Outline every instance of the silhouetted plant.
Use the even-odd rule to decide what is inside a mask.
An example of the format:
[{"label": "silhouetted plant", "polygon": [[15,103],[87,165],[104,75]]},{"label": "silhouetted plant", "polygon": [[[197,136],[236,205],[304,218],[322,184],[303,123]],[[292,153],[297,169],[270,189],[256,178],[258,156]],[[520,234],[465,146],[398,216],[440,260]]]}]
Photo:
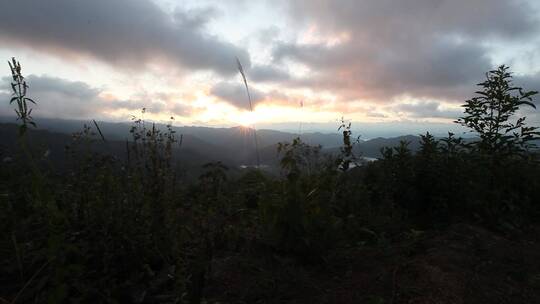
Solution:
[{"label": "silhouetted plant", "polygon": [[525,203],[529,200],[527,191],[521,191],[521,186],[508,176],[524,175],[528,169],[522,168],[524,172],[515,172],[515,168],[522,162],[515,158],[519,156],[527,161],[531,159],[530,149],[535,147],[533,141],[540,138],[540,134],[537,127],[526,126],[526,116],[519,116],[519,110],[524,106],[535,108],[532,97],[539,92],[533,91],[524,91],[523,88],[514,86],[512,82],[512,75],[507,67],[503,65],[486,73],[486,80],[478,85],[483,89],[476,92],[478,96],[468,99],[464,105],[466,116],[459,118],[456,122],[468,128],[479,136],[479,139],[463,145],[468,148],[467,164],[464,168],[468,173],[471,185],[475,187],[475,191],[470,194],[471,203],[468,205],[477,218],[494,225],[513,225],[523,217],[519,214],[527,208]]},{"label": "silhouetted plant", "polygon": [[11,71],[12,79],[11,85],[12,91],[12,97],[10,100],[10,104],[14,102],[18,103],[15,111],[17,115],[17,119],[21,121],[21,125],[19,131],[20,134],[24,134],[26,131],[29,125],[36,126],[36,125],[31,116],[32,110],[29,106],[28,102],[35,104],[35,101],[27,96],[27,90],[29,87],[22,75],[22,69],[20,63],[14,58],[12,58],[11,62],[8,61],[9,66]]},{"label": "silhouetted plant", "polygon": [[438,145],[439,148],[442,154],[447,158],[455,157],[456,156],[464,152],[464,148],[466,147],[462,138],[455,137],[455,134],[451,132],[448,132],[448,136],[440,139],[440,145]]},{"label": "silhouetted plant", "polygon": [[439,200],[441,173],[442,169],[439,151],[439,142],[428,132],[424,135],[420,135],[420,149],[417,154],[416,160],[414,178],[415,176],[416,199],[412,202],[411,211],[424,226],[434,222],[433,217],[437,216],[437,220],[441,220],[439,215],[447,212],[447,207]]},{"label": "silhouetted plant", "polygon": [[343,144],[340,148],[341,154],[339,166],[340,170],[344,171],[348,170],[351,164],[358,166],[359,158],[355,155],[354,150],[354,145],[358,143],[360,139],[360,135],[353,143],[352,138],[351,123],[346,123],[342,116],[340,125],[338,131],[342,130],[343,138]]},{"label": "silhouetted plant", "polygon": [[290,143],[278,143],[277,152],[283,155],[280,164],[281,168],[289,180],[294,181],[298,178],[302,171],[304,171],[308,174],[315,171],[320,163],[320,156],[321,146],[310,146],[302,142],[300,138],[296,138]]},{"label": "silhouetted plant", "polygon": [[261,221],[267,236],[276,247],[283,251],[299,254],[319,259],[334,241],[339,224],[339,220],[332,215],[331,200],[331,195],[327,190],[336,182],[327,180],[328,172],[336,172],[335,161],[323,158],[320,154],[321,146],[310,146],[302,142],[299,138],[295,138],[291,143],[278,143],[278,151],[282,156],[280,164],[286,179],[279,181],[279,186],[274,194],[263,200],[260,205]]},{"label": "silhouetted plant", "polygon": [[535,127],[528,127],[525,123],[525,117],[516,117],[517,112],[523,105],[535,108],[532,97],[538,93],[537,91],[525,91],[520,87],[513,86],[511,74],[508,67],[502,65],[498,69],[490,71],[486,74],[486,80],[478,85],[483,89],[476,92],[479,96],[468,99],[464,105],[466,116],[460,118],[456,121],[462,125],[469,128],[481,138],[475,145],[480,152],[501,156],[506,156],[527,151],[532,147],[531,141],[540,138],[540,134]]},{"label": "silhouetted plant", "polygon": [[420,150],[419,152],[421,157],[425,159],[431,159],[438,151],[438,143],[433,136],[428,132],[427,131],[425,135],[420,134]]}]

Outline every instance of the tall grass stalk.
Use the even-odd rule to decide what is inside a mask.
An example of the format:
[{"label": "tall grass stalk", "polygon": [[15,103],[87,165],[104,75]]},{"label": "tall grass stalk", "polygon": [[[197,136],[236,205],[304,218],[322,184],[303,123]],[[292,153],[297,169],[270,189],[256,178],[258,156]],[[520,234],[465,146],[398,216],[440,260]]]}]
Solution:
[{"label": "tall grass stalk", "polygon": [[20,63],[13,56],[10,62],[8,60],[12,78],[11,86],[12,92],[12,96],[10,100],[10,105],[15,101],[17,106],[15,110],[18,120],[22,121],[19,127],[19,135],[18,140],[22,151],[25,155],[28,163],[33,174],[32,179],[34,196],[39,200],[40,194],[40,189],[42,189],[43,181],[43,177],[35,161],[27,142],[26,132],[28,129],[28,124],[36,128],[36,124],[31,115],[33,109],[29,107],[29,103],[37,104],[35,101],[27,96],[27,92],[29,87],[22,73],[22,68]]},{"label": "tall grass stalk", "polygon": [[302,120],[303,116],[304,101],[302,99],[300,102],[300,109],[301,113],[299,123],[298,137],[301,137],[302,133],[302,122],[303,124]]},{"label": "tall grass stalk", "polygon": [[10,68],[12,76],[11,89],[12,87],[12,97],[10,100],[10,104],[16,101],[17,105],[17,109],[15,111],[17,115],[17,119],[22,121],[20,128],[20,134],[24,134],[26,132],[28,125],[36,126],[36,125],[31,116],[32,109],[28,107],[28,102],[35,103],[33,99],[27,97],[27,89],[29,88],[22,74],[22,69],[20,63],[13,57],[11,61],[8,61]]},{"label": "tall grass stalk", "polygon": [[[237,58],[236,58],[238,70],[242,77],[246,90],[248,98],[251,113],[253,113],[253,109],[252,102],[246,77],[241,63],[239,59]],[[260,168],[260,157],[258,145],[258,141],[256,131],[257,130],[253,127],[254,140],[255,144],[256,155],[257,163],[257,168]]]},{"label": "tall grass stalk", "polygon": [[107,142],[99,126],[95,120],[93,120],[93,122],[103,142]]}]

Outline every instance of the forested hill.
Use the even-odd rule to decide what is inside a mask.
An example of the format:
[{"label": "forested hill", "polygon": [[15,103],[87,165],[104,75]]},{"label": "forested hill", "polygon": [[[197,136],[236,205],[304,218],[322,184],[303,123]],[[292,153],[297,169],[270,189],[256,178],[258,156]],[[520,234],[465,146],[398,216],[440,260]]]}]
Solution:
[{"label": "forested hill", "polygon": [[[174,127],[177,136],[182,136],[181,148],[183,152],[182,159],[197,160],[199,164],[208,161],[221,161],[232,166],[245,165],[254,165],[256,157],[252,129],[242,127],[224,128],[196,127]],[[257,136],[262,164],[276,165],[278,160],[276,148],[279,142],[289,142],[299,136],[303,142],[312,145],[321,145],[324,152],[336,153],[342,143],[342,135],[337,133],[309,133],[297,134],[279,131],[263,129],[257,131]],[[44,144],[48,142],[54,143],[54,154],[62,152],[58,148],[58,143],[67,144],[71,138],[71,134],[82,130],[84,125],[93,126],[93,121],[42,119],[37,121],[38,129],[29,131],[36,134],[37,142]],[[410,150],[415,151],[419,148],[420,137],[412,135],[387,138],[376,138],[364,141],[360,140],[355,146],[355,154],[372,158],[380,158],[380,148],[398,146],[400,141],[408,141]],[[99,150],[111,150],[117,152],[121,155],[126,140],[130,140],[130,123],[121,123],[98,122],[101,130],[109,143],[107,146],[103,145]],[[0,133],[3,135],[0,140],[0,144],[10,146],[15,143],[16,135],[11,129],[15,128],[15,124],[5,123],[0,123]],[[165,129],[165,125],[157,124],[158,128]],[[5,118],[0,121],[10,121],[14,120]]]}]

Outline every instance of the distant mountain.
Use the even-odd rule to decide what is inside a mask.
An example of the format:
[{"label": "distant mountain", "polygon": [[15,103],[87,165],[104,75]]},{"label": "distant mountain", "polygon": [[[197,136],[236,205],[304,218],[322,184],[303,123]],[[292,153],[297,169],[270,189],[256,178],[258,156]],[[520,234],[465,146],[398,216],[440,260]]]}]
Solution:
[{"label": "distant mountain", "polygon": [[[68,134],[39,129],[29,129],[26,135],[28,144],[36,161],[40,162],[53,164],[55,169],[62,170],[70,160],[66,148],[73,143],[72,136]],[[225,155],[217,152],[220,148],[206,143],[193,136],[188,135],[183,139],[183,143],[181,147],[175,149],[175,158],[181,162],[182,167],[186,169],[187,174],[197,175],[202,165],[211,161],[220,160],[228,164],[234,164],[234,162]],[[15,124],[0,123],[0,161],[14,158],[18,155],[22,155],[18,141],[18,126]],[[113,156],[119,159],[125,159],[127,155],[126,146],[126,142],[118,140],[107,140],[107,143],[97,140],[88,146],[90,152],[95,152]]]},{"label": "distant mountain", "polygon": [[[209,143],[213,143],[219,146],[226,145],[236,145],[251,144],[253,141],[253,136],[252,129],[244,127],[218,128],[214,127],[184,126],[180,127],[176,126],[172,128],[179,134],[195,136]],[[93,126],[92,120],[71,120],[40,118],[35,120],[39,129],[43,129],[51,131],[70,134],[81,130],[84,124]],[[341,145],[341,134],[335,133],[323,133],[317,132],[311,133],[307,132],[301,134],[303,141],[309,144],[316,145],[321,145],[325,147],[335,147]],[[100,128],[107,138],[124,140],[130,136],[129,131],[132,124],[128,122],[115,123],[111,122],[98,121]],[[283,141],[289,141],[298,136],[298,134],[267,129],[257,130],[257,136],[259,140],[259,145],[264,146]],[[9,123],[15,123],[14,119],[10,117],[0,117],[0,122]],[[156,126],[161,129],[165,129],[165,125],[157,122]]]},{"label": "distant mountain", "polygon": [[[179,158],[194,167],[210,161],[220,161],[232,167],[237,167],[241,165],[256,165],[256,154],[253,129],[243,127],[221,128],[183,126],[173,128],[177,133],[178,137],[182,136],[182,144],[178,151]],[[93,121],[62,120],[56,119],[38,119],[37,122],[39,129],[30,131],[37,145],[49,146],[53,155],[59,155],[64,146],[71,141],[71,134],[82,129],[85,123],[93,128]],[[256,130],[257,134],[259,155],[261,163],[273,166],[277,165],[279,160],[276,149],[279,142],[290,142],[299,135],[297,134],[266,129]],[[380,157],[380,150],[384,147],[394,147],[399,145],[400,141],[409,142],[409,147],[413,152],[418,150],[420,146],[420,137],[411,135],[388,138],[381,137],[359,142],[355,147],[355,152],[365,157],[376,158]],[[120,155],[125,155],[125,142],[132,136],[129,132],[131,125],[127,123],[98,122],[100,128],[108,142],[106,146],[98,148]],[[325,153],[337,153],[342,142],[342,135],[337,133],[305,133],[300,135],[302,140],[311,145],[321,145]],[[16,124],[0,124],[0,145],[15,147],[16,137]],[[155,124],[158,129],[166,129],[164,124]]]},{"label": "distant mountain", "polygon": [[[222,128],[183,126],[181,127],[173,127],[179,137],[181,134],[183,138],[181,150],[189,151],[201,155],[203,159],[219,160],[233,164],[256,164],[255,147],[253,129],[242,127]],[[85,124],[93,128],[93,121],[75,120],[47,119],[35,119],[39,129],[64,134],[71,134],[81,130]],[[298,134],[265,129],[257,130],[258,147],[260,151],[274,150],[273,146],[279,142],[292,141]],[[129,132],[132,124],[126,123],[98,122],[100,128],[107,140],[112,141],[127,141],[131,136]],[[341,143],[341,135],[336,133],[325,134],[321,133],[304,133],[300,135],[302,140],[311,145],[321,145],[327,148],[338,147]],[[0,117],[0,121],[14,122],[11,118]],[[156,127],[163,130],[166,126],[162,124],[156,124]]]}]

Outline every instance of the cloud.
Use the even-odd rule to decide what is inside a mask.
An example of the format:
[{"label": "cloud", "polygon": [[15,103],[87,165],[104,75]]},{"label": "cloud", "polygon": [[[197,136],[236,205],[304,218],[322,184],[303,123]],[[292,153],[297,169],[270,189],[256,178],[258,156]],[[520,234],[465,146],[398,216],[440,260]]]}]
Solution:
[{"label": "cloud", "polygon": [[253,67],[249,70],[248,75],[249,79],[256,82],[282,82],[287,80],[291,78],[287,72],[275,67],[271,65],[258,65]]},{"label": "cloud", "polygon": [[412,104],[400,104],[396,107],[399,112],[405,112],[412,118],[445,118],[456,119],[463,115],[463,111],[459,110],[449,109],[444,109],[439,102],[429,101],[425,101]]},{"label": "cloud", "polygon": [[[219,82],[213,86],[210,90],[210,94],[211,94],[232,105],[238,108],[245,109],[250,109],[249,105],[249,101],[247,95],[244,85],[235,83],[225,82]],[[260,91],[250,86],[250,93],[253,107],[264,99],[264,94]]]},{"label": "cloud", "polygon": [[281,32],[279,28],[275,26],[270,26],[270,27],[259,30],[257,33],[258,42],[265,45],[276,40],[279,36],[280,32]]},{"label": "cloud", "polygon": [[[245,90],[241,81],[224,82],[237,72],[234,58],[238,56],[246,72],[254,104],[298,107],[301,99],[310,112],[361,113],[376,118],[391,118],[392,114],[404,113],[412,117],[455,117],[455,112],[443,105],[458,104],[473,96],[477,83],[483,80],[485,72],[493,68],[497,60],[515,60],[518,67],[533,69],[539,48],[540,14],[524,0],[333,0],[297,0],[251,4],[242,0],[225,4],[221,1],[188,2],[184,7],[200,7],[196,9],[177,8],[166,11],[153,0],[18,0],[0,2],[0,43],[13,49],[25,47],[67,58],[66,64],[75,57],[98,59],[115,66],[152,73],[161,69],[144,69],[154,63],[170,65],[175,69],[211,71],[219,75],[201,75],[212,85],[210,93],[221,100],[241,109],[250,109]],[[179,101],[183,99],[169,94],[138,94],[127,100],[120,100],[101,89],[82,83],[44,76],[35,76],[31,83],[31,90],[42,102],[39,113],[56,116],[81,116],[121,109],[134,110],[145,107],[151,112],[172,112],[178,115],[193,115],[193,108]],[[540,74],[516,76],[515,83],[531,90],[540,90]],[[247,51],[239,47],[240,43],[257,51],[253,64]],[[246,20],[236,20],[238,10],[250,15]],[[244,35],[232,30],[250,24]],[[159,73],[165,84],[178,83]],[[225,34],[218,37],[210,34],[211,29]],[[406,104],[398,106],[402,96],[407,96]],[[268,20],[266,12],[280,17]],[[180,89],[192,94],[192,87]],[[238,44],[227,41],[224,37],[234,39]],[[364,107],[357,105],[373,105],[373,109]]]},{"label": "cloud", "polygon": [[[539,91],[540,93],[540,72],[537,72],[537,73],[529,75],[514,75],[513,80],[514,84],[521,87],[526,91]],[[540,106],[540,95],[536,95],[535,98],[537,102],[537,105]]]},{"label": "cloud", "polygon": [[[32,106],[34,116],[54,118],[60,117],[73,119],[96,118],[102,117],[105,112],[118,110],[122,109],[135,112],[145,107],[149,113],[169,113],[177,115],[188,115],[189,107],[174,101],[168,94],[152,94],[142,93],[125,100],[111,96],[99,88],[92,87],[83,82],[73,81],[45,75],[41,76],[29,75],[26,79],[29,86],[28,97],[33,98],[37,104]],[[0,115],[13,115],[14,104],[9,105],[8,101],[11,95],[9,90],[11,78],[6,76],[0,80]]]},{"label": "cloud", "polygon": [[[288,94],[280,90],[273,89],[262,91],[253,86],[249,86],[252,104],[255,110],[256,105],[263,104],[277,106],[300,107],[300,104],[304,102],[304,96],[300,95]],[[210,90],[210,94],[235,107],[241,109],[250,110],[247,94],[244,85],[240,83],[224,82],[218,82]],[[309,105],[314,108],[319,107],[325,102],[317,98],[309,101]]]},{"label": "cloud", "polygon": [[72,81],[50,76],[41,76],[31,75],[26,78],[27,83],[31,85],[32,92],[36,92],[48,94],[53,93],[62,95],[79,100],[87,100],[95,98],[101,93],[100,89],[91,87],[86,83],[78,81]]},{"label": "cloud", "polygon": [[[361,0],[298,0],[291,2],[290,11],[295,18],[304,21],[316,20],[320,28],[326,28],[331,31],[351,31],[355,34],[361,34],[368,38],[378,38],[377,41],[393,41],[398,40],[405,42],[410,39],[416,40],[431,35],[438,35],[455,34],[477,38],[483,38],[487,36],[513,39],[517,36],[531,36],[538,21],[535,10],[525,1],[517,0],[417,0],[404,1],[382,0],[377,1]],[[414,34],[425,34],[415,38]]]},{"label": "cloud", "polygon": [[[101,90],[93,88],[82,82],[71,81],[53,77],[29,75],[26,79],[29,86],[28,96],[36,101],[36,105],[31,105],[34,116],[53,117],[57,117],[61,115],[64,118],[85,118],[92,114],[102,110],[103,101],[99,97]],[[0,111],[3,115],[13,115],[14,104],[10,105],[3,102]],[[1,88],[9,88],[11,77],[3,77],[1,83]]]},{"label": "cloud", "polygon": [[19,0],[17,1],[1,1],[0,6],[0,42],[30,47],[60,55],[67,53],[78,55],[89,55],[113,64],[133,68],[144,67],[144,64],[164,59],[172,63],[192,70],[211,70],[223,75],[230,75],[236,72],[235,57],[239,57],[246,67],[250,66],[249,54],[235,45],[208,34],[204,30],[205,25],[216,13],[214,9],[184,10],[177,8],[173,14],[166,13],[150,0],[93,0],[89,1],[77,0]]},{"label": "cloud", "polygon": [[171,105],[169,109],[169,110],[173,115],[184,116],[189,116],[193,111],[194,110],[190,107],[186,105],[181,103],[176,102]]},{"label": "cloud", "polygon": [[309,77],[289,80],[289,85],[328,90],[336,93],[344,99],[369,99],[381,102],[390,101],[397,96],[406,94],[418,97],[434,97],[460,101],[474,90],[473,84],[482,79],[484,72],[493,67],[490,45],[491,41],[504,41],[515,44],[526,41],[540,32],[539,21],[535,10],[522,1],[494,0],[457,0],[367,1],[348,0],[336,1],[314,0],[300,0],[291,2],[289,9],[291,18],[299,26],[310,28],[312,40],[300,39],[290,42],[277,42],[272,51],[274,62],[281,63],[287,60],[304,65],[310,69]]},{"label": "cloud", "polygon": [[[522,87],[524,91],[535,91],[540,92],[540,72],[530,75],[514,75],[513,79],[513,83],[515,86]],[[526,106],[522,106],[519,111],[519,114],[527,117],[527,123],[532,125],[540,127],[540,93],[533,96],[533,103],[536,107],[536,109],[532,107]]]}]

